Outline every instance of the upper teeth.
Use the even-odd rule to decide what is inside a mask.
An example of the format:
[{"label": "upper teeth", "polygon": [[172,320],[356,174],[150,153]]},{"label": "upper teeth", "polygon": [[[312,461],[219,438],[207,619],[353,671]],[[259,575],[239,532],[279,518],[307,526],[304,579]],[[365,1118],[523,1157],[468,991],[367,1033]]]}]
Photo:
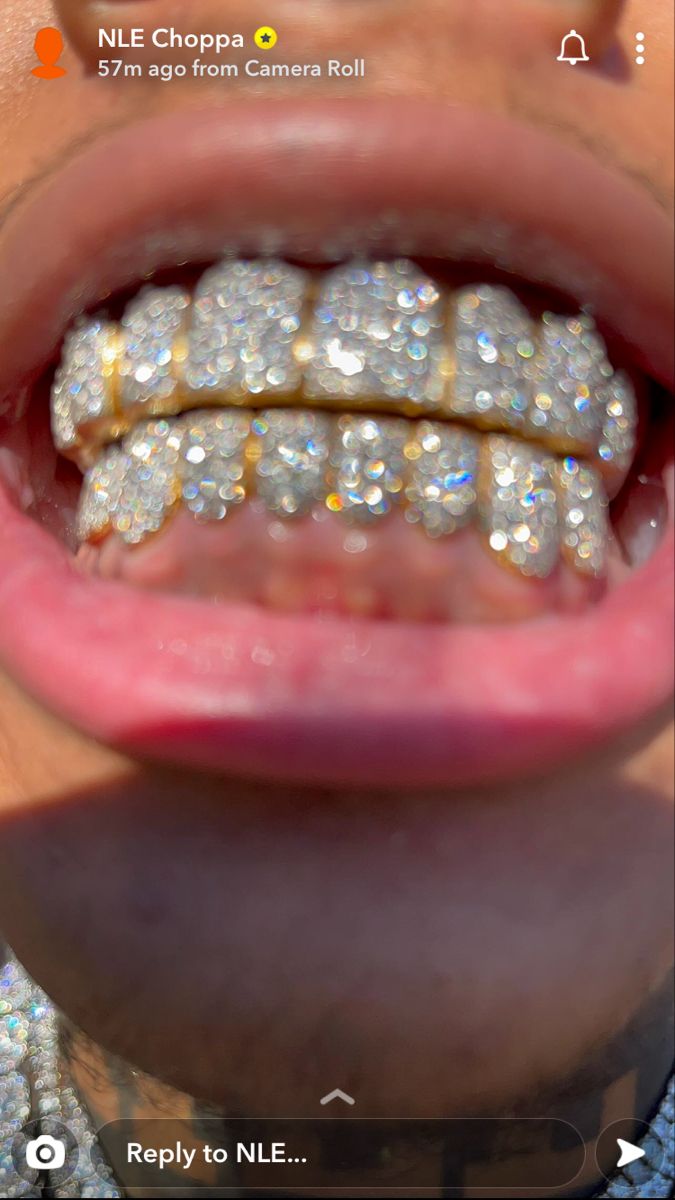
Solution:
[{"label": "upper teeth", "polygon": [[569,317],[547,314],[536,323],[509,289],[485,284],[447,293],[407,260],[384,263],[351,263],[318,275],[274,260],[226,261],[205,271],[192,297],[180,287],[146,287],[128,306],[119,327],[102,318],[83,318],[68,335],[52,392],[52,424],[56,446],[84,465],[95,460],[99,447],[126,434],[139,419],[215,404],[268,407],[272,404],[388,410],[404,415],[458,420],[532,439],[559,452],[595,459],[611,491],[630,463],[635,441],[636,403],[628,377],[613,371],[592,319],[585,314]]}]

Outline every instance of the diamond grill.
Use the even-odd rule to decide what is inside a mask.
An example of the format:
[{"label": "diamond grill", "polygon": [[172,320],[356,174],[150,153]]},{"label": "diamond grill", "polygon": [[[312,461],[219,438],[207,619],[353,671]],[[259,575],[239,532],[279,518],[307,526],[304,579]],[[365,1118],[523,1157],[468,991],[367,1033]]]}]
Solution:
[{"label": "diamond grill", "polygon": [[[547,313],[537,322],[507,288],[484,284],[449,293],[410,261],[354,262],[322,272],[304,270],[278,260],[225,260],[206,271],[191,295],[182,287],[145,287],[128,306],[118,327],[102,316],[79,321],[67,337],[52,393],[52,421],[56,446],[88,468],[77,525],[82,539],[97,539],[111,527],[132,545],[158,530],[178,502],[202,520],[222,519],[248,496],[257,496],[269,511],[288,517],[308,513],[318,504],[357,522],[381,518],[397,507],[431,536],[445,536],[475,520],[485,529],[492,552],[525,574],[546,575],[555,567],[560,552],[582,573],[602,572],[607,538],[607,492],[627,470],[634,450],[638,407],[630,379],[612,369],[603,343],[589,315],[563,316]],[[343,409],[336,416],[316,408]]]}]

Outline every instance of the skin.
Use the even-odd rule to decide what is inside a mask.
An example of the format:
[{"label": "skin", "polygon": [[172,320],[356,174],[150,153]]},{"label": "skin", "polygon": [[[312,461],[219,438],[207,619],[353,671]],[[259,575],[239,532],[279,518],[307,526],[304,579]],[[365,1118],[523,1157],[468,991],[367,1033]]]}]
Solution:
[{"label": "skin", "polygon": [[[183,1091],[241,1113],[316,1115],[318,1096],[339,1085],[358,1097],[360,1115],[437,1115],[484,1111],[563,1112],[573,1121],[593,1096],[597,1115],[583,1130],[589,1143],[611,1119],[649,1110],[672,1063],[668,1015],[671,1001],[673,728],[671,712],[652,714],[621,743],[545,778],[484,791],[383,795],[278,788],[155,768],[96,745],[40,709],[0,671],[0,925],[16,952],[72,1021],[96,1043]],[[374,69],[359,86],[372,94],[441,95],[542,125],[638,180],[662,206],[672,210],[672,10],[669,4],[532,1],[514,4],[420,0],[411,37],[409,9],[398,1],[299,4],[288,1],[273,12],[289,58],[366,56]],[[103,81],[92,75],[98,23],[180,24],[181,5],[149,0],[97,4],[11,0],[3,5],[0,75],[0,206],[28,179],[71,153],[73,145],[143,114],[226,102],[235,91],[266,95],[264,82],[158,85]],[[47,85],[32,78],[34,31],[52,23],[68,32],[67,81]],[[194,2],[190,27],[253,31],[245,5]],[[586,29],[595,62],[587,73],[552,64],[562,34],[572,26]],[[114,1112],[118,1087],[97,1051],[100,1092]],[[274,82],[275,95],[305,86],[309,98],[334,82]],[[635,30],[647,33],[647,67],[632,68]]]}]

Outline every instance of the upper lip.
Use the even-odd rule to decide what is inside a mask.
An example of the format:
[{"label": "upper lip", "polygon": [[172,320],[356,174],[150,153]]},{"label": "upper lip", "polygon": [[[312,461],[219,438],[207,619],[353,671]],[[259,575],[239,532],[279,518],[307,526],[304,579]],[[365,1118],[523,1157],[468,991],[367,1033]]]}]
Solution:
[{"label": "upper lip", "polygon": [[548,283],[590,305],[630,344],[635,359],[668,386],[672,383],[672,227],[646,191],[579,152],[526,127],[487,114],[425,102],[343,101],[335,102],[238,103],[219,109],[154,118],[103,137],[59,172],[35,187],[0,231],[0,343],[0,403],[36,376],[56,347],[71,316],[158,267],[216,257],[227,248],[320,257],[347,255],[360,248],[438,257],[489,258],[530,279]]},{"label": "upper lip", "polygon": [[[669,221],[645,192],[580,153],[503,119],[422,101],[232,103],[227,109],[163,116],[108,135],[31,191],[0,233],[0,412],[11,411],[54,353],[71,316],[160,266],[214,257],[228,248],[326,259],[363,249],[480,259],[487,249],[493,262],[588,301],[656,379],[672,383],[672,281]],[[215,609],[167,597],[149,599],[117,586],[86,582],[74,574],[61,546],[10,509],[0,525],[2,555],[0,657],[18,678],[92,734],[123,746],[232,770],[302,779],[412,783],[467,782],[548,765],[575,746],[589,746],[660,706],[670,694],[671,672],[665,648],[673,633],[667,562],[673,557],[670,534],[653,561],[583,617],[500,630],[321,625],[244,609]],[[485,741],[491,741],[492,760],[486,767]]]}]

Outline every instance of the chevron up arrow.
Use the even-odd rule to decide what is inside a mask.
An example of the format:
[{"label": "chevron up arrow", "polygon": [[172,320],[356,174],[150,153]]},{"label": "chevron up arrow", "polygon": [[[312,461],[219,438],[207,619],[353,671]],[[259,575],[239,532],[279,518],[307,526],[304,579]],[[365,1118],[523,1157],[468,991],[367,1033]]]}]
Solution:
[{"label": "chevron up arrow", "polygon": [[355,1104],[355,1099],[340,1089],[335,1089],[321,1098],[320,1103],[323,1107],[334,1100],[339,1099],[351,1106]]}]

